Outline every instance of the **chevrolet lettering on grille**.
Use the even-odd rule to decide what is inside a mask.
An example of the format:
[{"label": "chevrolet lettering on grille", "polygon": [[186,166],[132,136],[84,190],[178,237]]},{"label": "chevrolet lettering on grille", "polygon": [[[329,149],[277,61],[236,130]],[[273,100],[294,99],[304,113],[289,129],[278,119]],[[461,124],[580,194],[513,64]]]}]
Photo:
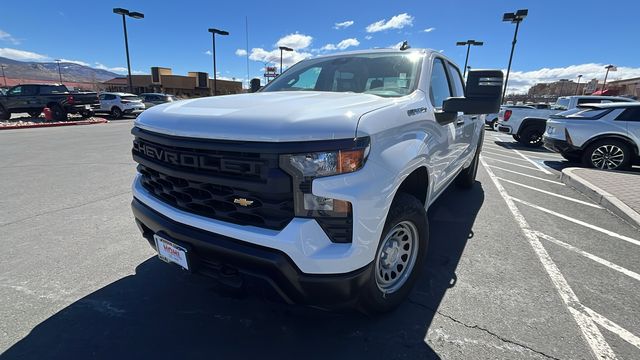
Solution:
[{"label": "chevrolet lettering on grille", "polygon": [[237,198],[233,200],[234,203],[239,205],[245,207],[252,205],[254,202],[255,201],[244,199],[246,198]]}]

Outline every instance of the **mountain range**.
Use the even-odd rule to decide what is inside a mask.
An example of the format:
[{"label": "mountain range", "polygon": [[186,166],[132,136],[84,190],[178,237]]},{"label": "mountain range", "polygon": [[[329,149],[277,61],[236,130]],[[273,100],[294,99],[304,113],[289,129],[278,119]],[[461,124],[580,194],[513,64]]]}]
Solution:
[{"label": "mountain range", "polygon": [[[26,62],[0,57],[0,64],[5,64],[4,71],[6,77],[16,79],[45,80],[59,80],[58,63],[54,62]],[[67,62],[60,62],[60,70],[64,82],[102,82],[113,78],[123,76],[113,72],[101,69],[98,69],[79,64]]]}]

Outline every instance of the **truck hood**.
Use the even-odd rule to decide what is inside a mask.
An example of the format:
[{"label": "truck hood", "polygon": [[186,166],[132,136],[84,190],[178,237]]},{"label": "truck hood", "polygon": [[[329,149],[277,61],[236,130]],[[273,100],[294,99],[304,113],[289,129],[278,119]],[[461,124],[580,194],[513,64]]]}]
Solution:
[{"label": "truck hood", "polygon": [[171,135],[188,137],[231,140],[280,142],[337,139],[354,137],[359,119],[363,114],[395,103],[395,99],[365,94],[304,91],[306,92],[269,92],[211,97],[180,101],[156,106],[145,111],[136,119],[135,126],[151,131]]}]

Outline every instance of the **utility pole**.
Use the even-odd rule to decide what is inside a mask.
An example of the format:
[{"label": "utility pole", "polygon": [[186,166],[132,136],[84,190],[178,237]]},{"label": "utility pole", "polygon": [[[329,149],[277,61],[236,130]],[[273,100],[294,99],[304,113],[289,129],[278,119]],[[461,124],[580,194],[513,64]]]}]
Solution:
[{"label": "utility pole", "polygon": [[215,35],[217,34],[222,36],[226,36],[230,33],[226,31],[213,28],[209,28],[208,30],[212,35],[212,46],[213,50],[212,54],[213,58],[213,92],[213,96],[217,96],[217,72],[216,62],[215,39]]},{"label": "utility pole", "polygon": [[468,41],[460,42],[456,42],[456,46],[467,46],[466,56],[465,60],[464,71],[463,77],[466,77],[466,73],[468,68],[468,62],[470,50],[471,45],[472,46],[482,46],[484,42],[473,40],[466,40]]},{"label": "utility pole", "polygon": [[280,74],[282,74],[283,70],[283,51],[293,51],[293,49],[289,47],[283,46],[281,46],[279,47],[280,51]]},{"label": "utility pole", "polygon": [[505,83],[503,91],[501,103],[503,103],[506,94],[511,66],[515,47],[517,40],[517,36],[520,24],[528,14],[528,9],[521,9],[513,13],[503,13],[503,21],[508,22],[515,23],[516,26],[512,43],[511,51],[508,66],[507,73],[505,79]]},{"label": "utility pole", "polygon": [[113,13],[117,14],[122,16],[124,35],[126,55],[127,62],[128,76],[128,82],[129,92],[133,94],[133,88],[131,72],[130,60],[128,42],[128,37],[126,23],[126,15],[135,19],[140,19],[144,18],[144,14],[137,12],[132,12],[126,9],[120,8],[114,8]]}]

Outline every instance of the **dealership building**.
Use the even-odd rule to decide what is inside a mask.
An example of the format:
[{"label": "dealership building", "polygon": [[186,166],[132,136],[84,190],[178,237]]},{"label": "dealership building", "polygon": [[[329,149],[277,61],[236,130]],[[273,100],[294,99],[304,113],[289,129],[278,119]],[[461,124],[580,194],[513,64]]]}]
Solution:
[{"label": "dealership building", "polygon": [[[198,97],[211,95],[214,80],[209,78],[207,72],[189,72],[186,76],[172,74],[171,68],[157,67],[151,67],[151,75],[132,75],[133,92],[137,94],[144,93],[165,93],[183,97]],[[218,95],[235,94],[243,92],[241,81],[218,80],[216,82],[216,91]],[[112,79],[102,83],[104,90],[108,91],[129,92],[127,76]]]}]

